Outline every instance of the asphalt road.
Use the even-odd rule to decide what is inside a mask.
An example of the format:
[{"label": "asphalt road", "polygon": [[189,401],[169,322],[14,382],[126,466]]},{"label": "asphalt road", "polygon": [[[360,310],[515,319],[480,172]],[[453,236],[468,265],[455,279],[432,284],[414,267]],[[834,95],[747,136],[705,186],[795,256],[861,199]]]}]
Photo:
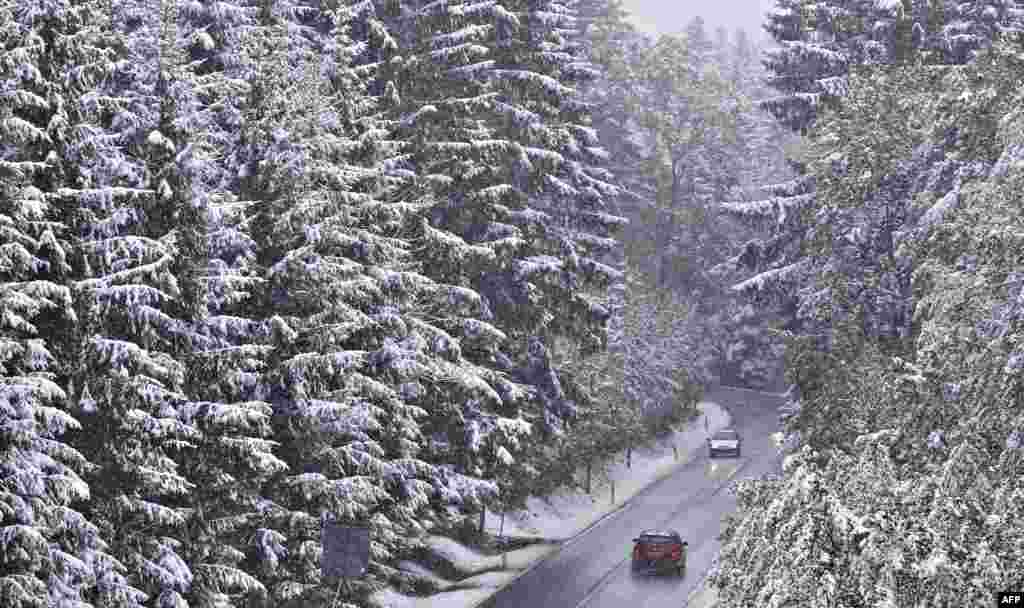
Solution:
[{"label": "asphalt road", "polygon": [[[741,457],[720,456],[710,460],[705,449],[673,474],[636,495],[628,505],[562,546],[515,581],[481,604],[479,608],[575,608],[678,608],[686,606],[687,597],[697,588],[719,551],[718,537],[722,516],[735,511],[735,498],[724,489],[733,481],[779,471],[779,459],[769,436],[778,429],[778,408],[783,399],[777,395],[722,387],[711,392],[705,398],[727,408],[744,441]],[[632,546],[631,539],[643,528],[675,528],[689,543],[686,576],[634,576],[628,560]]]}]

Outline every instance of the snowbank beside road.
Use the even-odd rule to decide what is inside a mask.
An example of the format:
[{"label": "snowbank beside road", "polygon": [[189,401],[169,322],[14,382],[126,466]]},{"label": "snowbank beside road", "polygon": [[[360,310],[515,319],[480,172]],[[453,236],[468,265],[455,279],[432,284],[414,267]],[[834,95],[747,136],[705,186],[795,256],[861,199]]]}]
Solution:
[{"label": "snowbank beside road", "polygon": [[[607,471],[607,480],[598,480],[596,475],[590,496],[578,488],[566,488],[548,498],[530,497],[525,510],[506,513],[502,535],[510,537],[543,538],[553,540],[569,539],[618,509],[646,487],[664,477],[693,458],[704,447],[707,436],[730,424],[730,416],[723,408],[713,402],[702,402],[697,406],[704,414],[649,448],[633,450],[631,468],[626,468],[624,451],[614,455]],[[467,608],[478,604],[520,575],[558,546],[552,545],[536,545],[508,553],[503,567],[500,556],[485,556],[448,538],[430,537],[426,542],[432,551],[452,564],[459,572],[473,577],[456,582],[444,592],[421,598],[405,596],[389,589],[374,594],[370,599],[380,608]],[[497,535],[501,524],[500,514],[488,513],[486,527],[489,533]],[[615,488],[615,503],[611,501],[612,481]]]}]

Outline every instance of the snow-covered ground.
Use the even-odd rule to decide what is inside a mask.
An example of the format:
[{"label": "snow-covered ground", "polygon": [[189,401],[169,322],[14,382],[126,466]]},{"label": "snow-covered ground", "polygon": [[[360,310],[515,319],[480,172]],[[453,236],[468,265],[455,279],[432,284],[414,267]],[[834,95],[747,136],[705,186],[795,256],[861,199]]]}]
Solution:
[{"label": "snow-covered ground", "polygon": [[[554,541],[571,538],[619,508],[641,490],[690,460],[704,446],[707,435],[729,425],[729,415],[722,407],[710,402],[701,402],[698,406],[704,414],[651,448],[633,450],[631,468],[626,468],[624,452],[615,455],[613,462],[607,469],[607,479],[599,480],[595,474],[593,492],[589,495],[578,489],[564,489],[548,499],[530,497],[525,510],[506,513],[502,534],[511,537],[540,537]],[[401,569],[434,580],[444,591],[429,597],[420,598],[406,596],[389,589],[376,593],[371,599],[379,608],[469,608],[479,603],[516,578],[533,564],[557,548],[557,544],[537,544],[507,553],[504,557],[483,555],[449,538],[434,536],[426,539],[431,551],[451,564],[465,578],[456,582],[445,580],[421,565],[409,562],[398,564]],[[497,536],[501,522],[500,514],[488,513],[486,524],[487,531]],[[615,490],[615,504],[611,502],[612,482]]]},{"label": "snow-covered ground", "polygon": [[688,597],[687,601],[686,608],[713,608],[718,602],[717,592],[714,587],[706,586],[703,585]]}]

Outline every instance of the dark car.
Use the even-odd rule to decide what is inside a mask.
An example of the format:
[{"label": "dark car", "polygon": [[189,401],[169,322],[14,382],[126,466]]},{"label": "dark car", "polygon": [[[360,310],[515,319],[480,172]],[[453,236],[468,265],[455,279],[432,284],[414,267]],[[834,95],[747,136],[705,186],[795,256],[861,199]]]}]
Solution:
[{"label": "dark car", "polygon": [[674,530],[667,530],[661,531],[650,530],[642,532],[638,537],[633,539],[634,545],[632,553],[632,569],[634,573],[672,571],[681,576],[685,574],[687,542],[682,540],[678,532]]},{"label": "dark car", "polygon": [[723,452],[729,452],[739,457],[741,453],[741,439],[738,432],[733,429],[722,429],[708,439],[709,457],[713,457],[717,454]]}]

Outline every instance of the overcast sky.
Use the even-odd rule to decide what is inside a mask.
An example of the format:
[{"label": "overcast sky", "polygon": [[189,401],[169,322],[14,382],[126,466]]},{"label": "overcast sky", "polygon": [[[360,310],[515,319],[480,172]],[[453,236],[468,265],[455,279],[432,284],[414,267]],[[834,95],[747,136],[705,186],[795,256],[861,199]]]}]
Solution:
[{"label": "overcast sky", "polygon": [[765,35],[760,28],[764,13],[774,5],[774,0],[624,0],[624,6],[633,16],[633,20],[638,29],[652,34],[671,33],[676,32],[683,28],[687,22],[695,16],[703,17],[709,33],[712,37],[716,27],[723,25],[731,31],[738,27],[745,28],[754,39],[758,39]]}]

